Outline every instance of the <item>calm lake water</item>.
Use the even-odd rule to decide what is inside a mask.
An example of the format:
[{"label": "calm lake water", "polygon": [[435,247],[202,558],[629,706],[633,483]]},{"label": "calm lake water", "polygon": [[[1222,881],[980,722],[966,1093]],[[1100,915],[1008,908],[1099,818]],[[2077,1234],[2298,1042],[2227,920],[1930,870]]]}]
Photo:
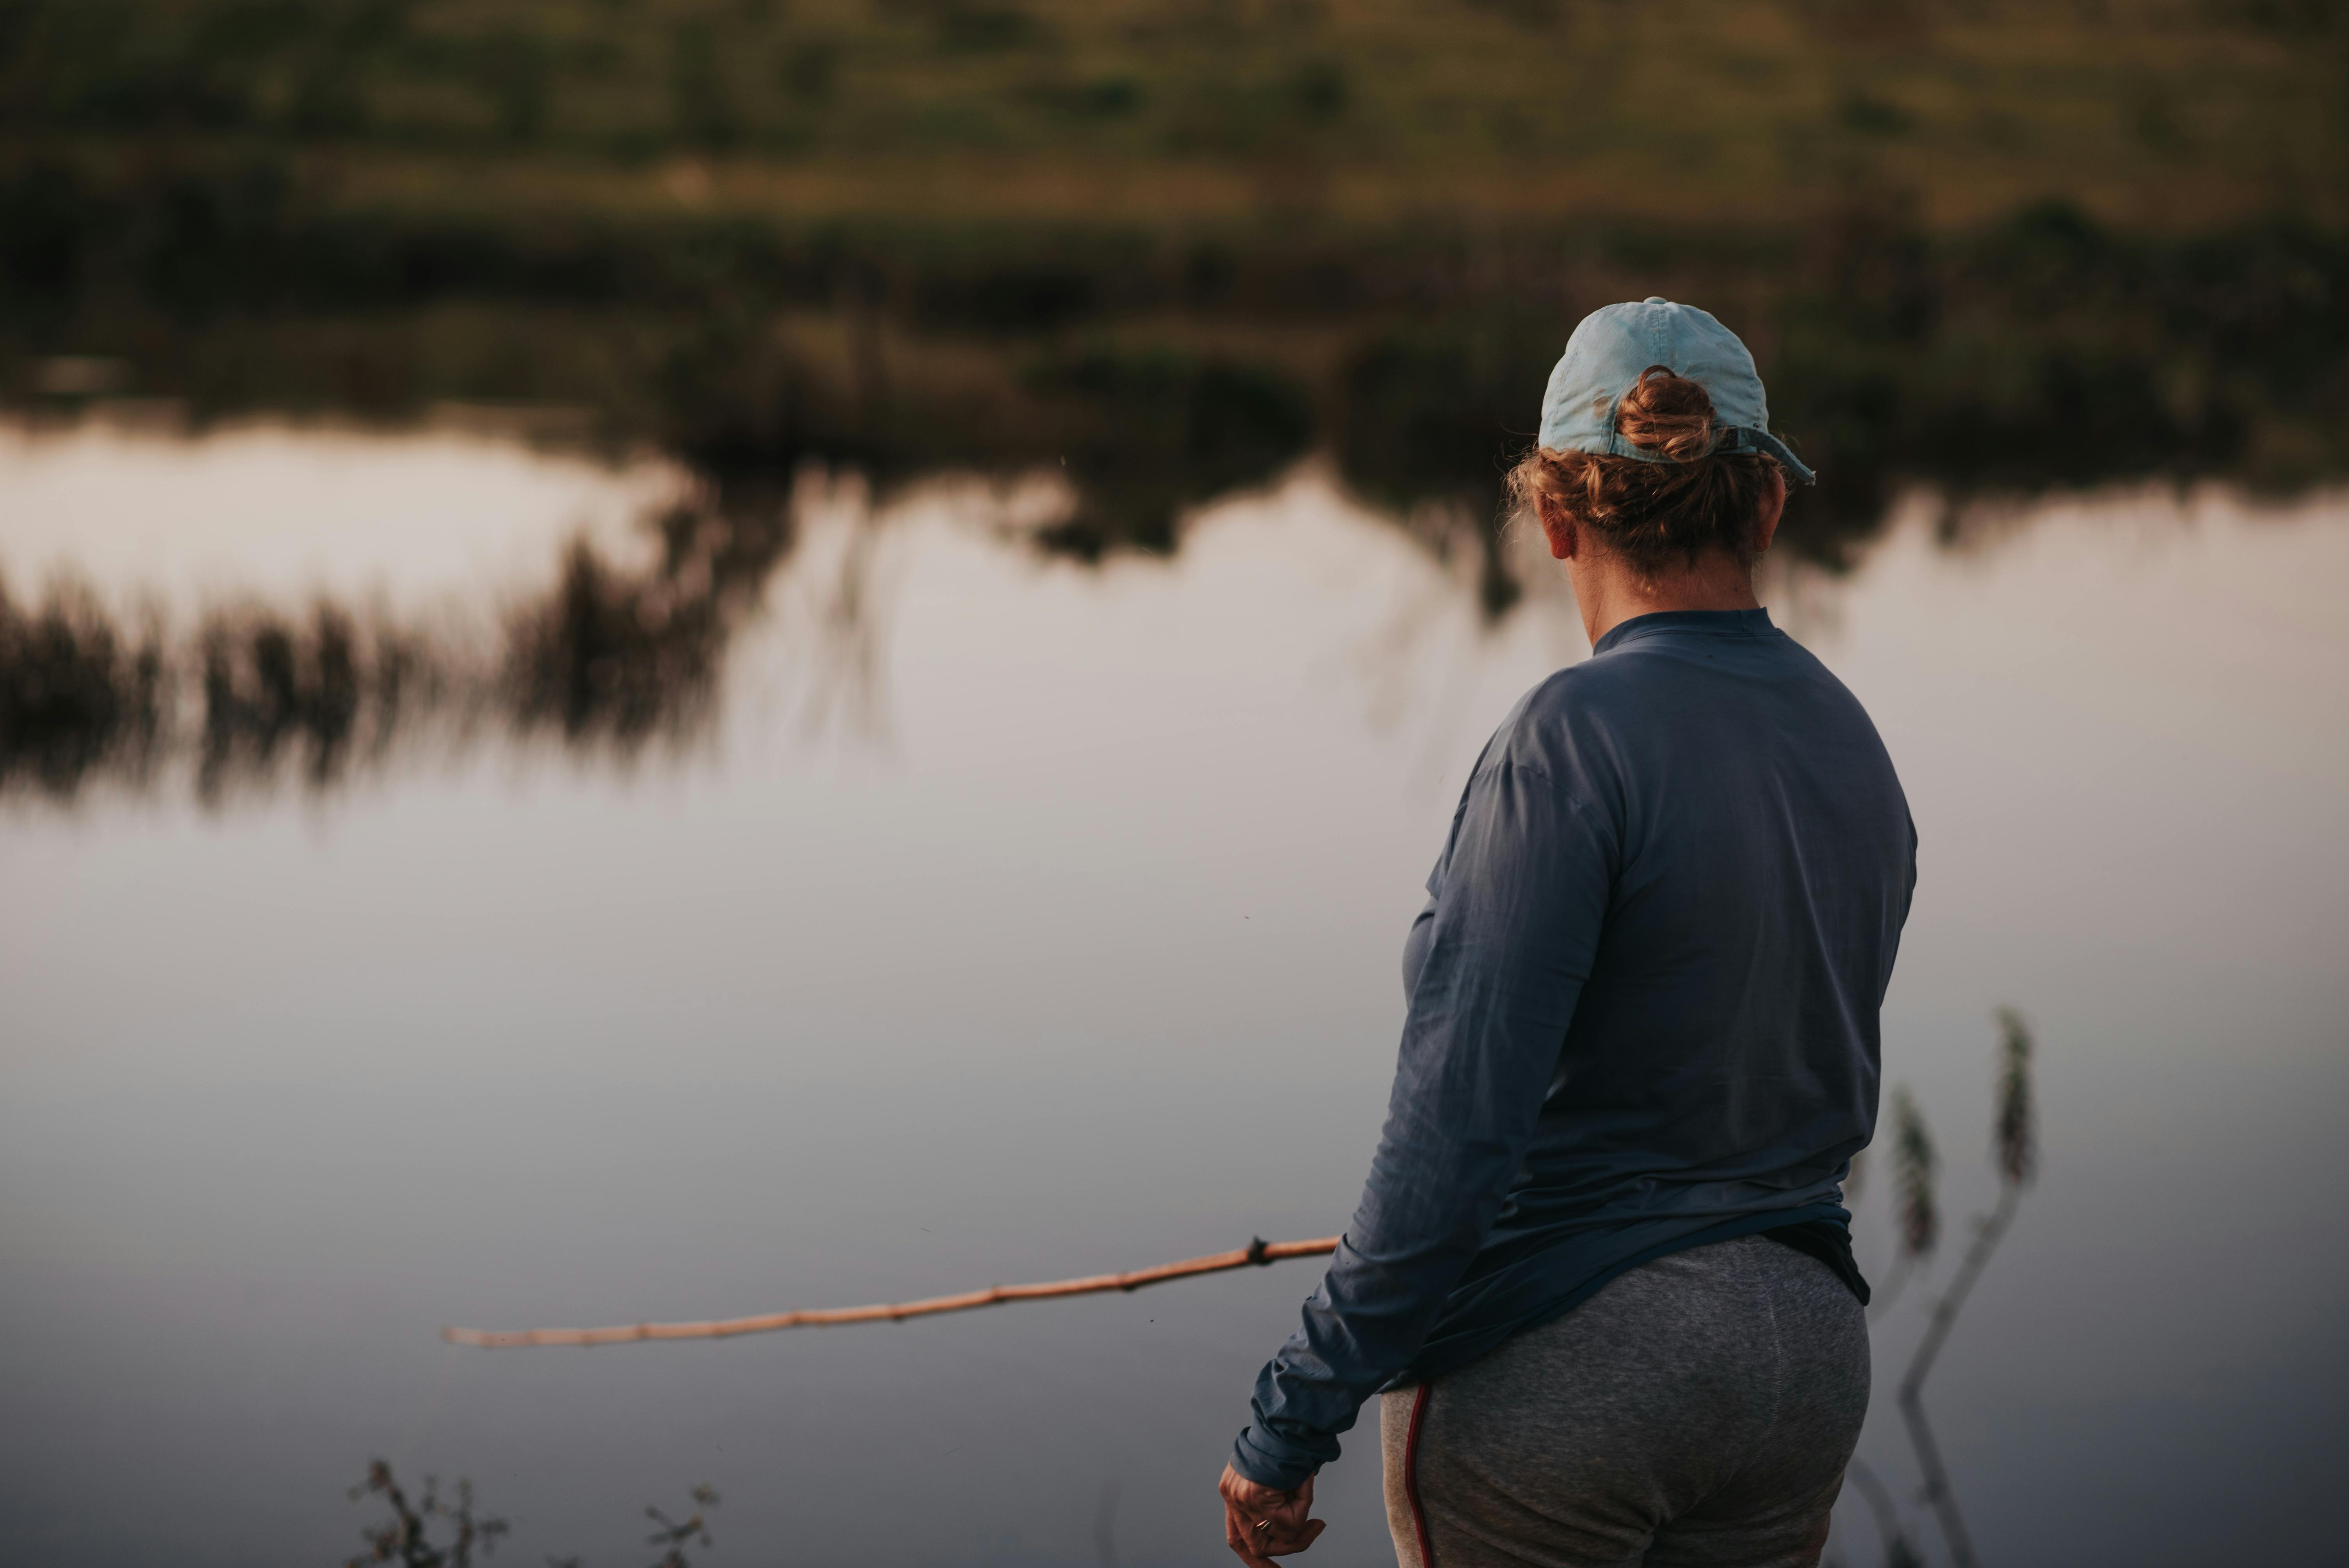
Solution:
[{"label": "calm lake water", "polygon": [[[1523,688],[1587,650],[1553,577],[1496,624],[1479,618],[1468,562],[1441,562],[1311,468],[1198,516],[1175,556],[1074,566],[1028,544],[1057,487],[938,484],[874,501],[854,478],[807,477],[787,500],[792,540],[731,635],[703,719],[635,748],[526,735],[473,708],[316,788],[288,766],[207,797],[181,759],[0,802],[0,1497],[14,1561],[102,1564],[318,1564],[348,1556],[374,1510],[344,1497],[371,1456],[475,1483],[518,1560],[643,1561],[644,1507],[718,1487],[711,1563],[1211,1563],[1226,1561],[1211,1486],[1256,1371],[1314,1281],[1310,1264],[931,1321],[601,1351],[459,1351],[435,1331],[695,1317],[881,1300],[1121,1267],[1342,1228],[1376,1138],[1402,1008],[1399,947],[1475,748]],[[1946,520],[1918,495],[1847,575],[1773,574],[1770,607],[1868,704],[1903,774],[1922,838],[1920,884],[1887,1012],[1887,1081],[1912,1088],[1941,1147],[1949,1239],[1878,1333],[1879,1407],[1862,1450],[1899,1491],[1915,1484],[1889,1390],[1993,1181],[1987,1161],[1993,1006],[2021,1007],[2041,1037],[2044,1173],[1952,1337],[1929,1401],[1984,1561],[2005,1565],[2318,1560],[2333,1548],[2349,1391],[2342,1112],[2349,1082],[2349,500],[2265,508],[2220,490],[2109,494]],[[18,602],[68,570],[128,624],[145,598],[168,628],[237,603],[301,611],[316,592],[474,646],[553,583],[574,534],[622,566],[657,557],[640,520],[690,488],[658,460],[605,465],[474,435],[251,428],[193,439],[94,426],[0,435],[0,567]],[[1368,1431],[1324,1480],[1328,1568],[1391,1562]],[[1863,1264],[1883,1274],[1891,1244],[1881,1169],[1858,1197]],[[1872,1563],[1875,1536],[1851,1500],[1837,1550]]]}]

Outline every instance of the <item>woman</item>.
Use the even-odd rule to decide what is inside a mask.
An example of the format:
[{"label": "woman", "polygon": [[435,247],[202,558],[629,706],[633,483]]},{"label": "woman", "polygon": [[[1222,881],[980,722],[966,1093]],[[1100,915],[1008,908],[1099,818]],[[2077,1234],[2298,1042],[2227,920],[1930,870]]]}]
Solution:
[{"label": "woman", "polygon": [[1839,1183],[1874,1130],[1880,1007],[1913,888],[1915,836],[1896,774],[1865,711],[1819,663],[1773,626],[1753,593],[1753,562],[1771,542],[1791,479],[1814,477],[1769,431],[1764,391],[1744,344],[1707,313],[1655,298],[1599,310],[1578,326],[1547,387],[1538,443],[1511,480],[1568,573],[1594,654],[1535,687],[1503,723],[1476,763],[1404,951],[1409,1007],[1388,1119],[1361,1205],[1299,1327],[1263,1371],[1221,1487],[1232,1549],[1257,1568],[1312,1543],[1311,1480],[1372,1394],[1381,1397],[1388,1516],[1405,1568],[1710,1564],[1735,1568],[1815,1564],[1868,1399],[1866,1286],[1853,1264]]}]

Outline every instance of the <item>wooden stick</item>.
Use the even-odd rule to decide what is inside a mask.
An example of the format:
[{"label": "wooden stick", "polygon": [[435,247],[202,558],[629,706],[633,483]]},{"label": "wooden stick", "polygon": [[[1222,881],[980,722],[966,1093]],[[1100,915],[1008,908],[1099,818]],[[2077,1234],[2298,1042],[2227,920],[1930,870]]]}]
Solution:
[{"label": "wooden stick", "polygon": [[539,1329],[492,1331],[443,1327],[440,1336],[449,1343],[484,1348],[543,1346],[591,1346],[657,1340],[714,1339],[805,1326],[823,1326],[915,1317],[979,1308],[1008,1302],[1133,1290],[1169,1280],[1333,1253],[1341,1238],[1334,1237],[1268,1243],[1258,1237],[1247,1248],[1122,1273],[1036,1284],[1001,1286],[900,1304],[799,1311],[707,1322],[651,1323],[583,1329]]}]

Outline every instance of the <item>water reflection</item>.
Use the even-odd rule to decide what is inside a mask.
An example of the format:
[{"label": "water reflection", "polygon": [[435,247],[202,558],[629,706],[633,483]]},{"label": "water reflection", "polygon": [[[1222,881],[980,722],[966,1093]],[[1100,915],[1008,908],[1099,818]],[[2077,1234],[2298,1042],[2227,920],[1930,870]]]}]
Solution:
[{"label": "water reflection", "polygon": [[460,407],[534,439],[596,449],[649,442],[719,487],[786,484],[807,461],[867,471],[884,490],[937,473],[1064,473],[1076,502],[1040,544],[1079,558],[1174,549],[1186,509],[1269,480],[1309,450],[1332,454],[1344,484],[1438,549],[1478,552],[1477,593],[1488,615],[1505,612],[1519,589],[1490,528],[1502,464],[1531,435],[1537,388],[1572,323],[1595,304],[1658,292],[1712,304],[1754,345],[1772,388],[1775,418],[1826,478],[1788,516],[1787,547],[1831,564],[1878,532],[1905,489],[2011,497],[2159,479],[2292,492],[2349,473],[2342,366],[2349,361],[2348,254],[2339,235],[2282,217],[2180,237],[2121,232],[2065,203],[2030,204],[1966,232],[1931,231],[1898,197],[1857,195],[1799,230],[1689,235],[1589,222],[1524,222],[1485,232],[1441,222],[1370,235],[1267,224],[1226,237],[843,225],[807,232],[712,214],[637,224],[554,226],[482,211],[416,219],[349,211],[293,162],[261,157],[243,164],[162,159],[107,173],[64,160],[0,172],[0,258],[16,285],[0,298],[0,398],[26,417],[62,418],[98,401],[175,409],[197,428],[228,417],[331,413],[397,427]]},{"label": "water reflection", "polygon": [[[1522,689],[1577,653],[1571,622],[1538,600],[1484,623],[1464,555],[1451,570],[1313,475],[1200,516],[1172,559],[1040,562],[1026,539],[1065,511],[1065,492],[794,490],[788,552],[727,640],[687,768],[661,766],[666,731],[567,747],[554,712],[518,736],[511,706],[441,709],[460,765],[373,762],[365,679],[332,810],[305,811],[306,738],[280,739],[274,807],[197,808],[184,742],[130,810],[100,774],[71,810],[8,810],[0,939],[0,1492],[53,1557],[111,1564],[276,1530],[271,1561],[341,1561],[373,1507],[343,1501],[362,1456],[474,1478],[492,1510],[595,1560],[647,1532],[640,1505],[704,1478],[726,1492],[717,1562],[756,1542],[875,1564],[1089,1561],[1111,1485],[1120,1556],[1206,1565],[1221,1550],[1197,1512],[1260,1359],[1304,1287],[1274,1271],[967,1320],[605,1357],[464,1357],[432,1337],[444,1322],[626,1322],[874,1300],[1195,1254],[1234,1233],[1317,1235],[1343,1224],[1387,1090],[1398,1002],[1392,956],[1476,744]],[[1796,577],[1832,616],[1769,601],[1878,717],[1925,835],[1920,897],[1886,1017],[1888,1072],[1934,1120],[1946,1239],[1878,1328],[1887,1375],[1867,1458],[1931,1550],[1893,1385],[1996,1191],[1983,1014],[2012,997],[2044,1028],[2047,1166],[1943,1351],[1926,1400],[1985,1562],[2222,1561],[2248,1508],[2290,1547],[2325,1540],[2323,1476],[2340,1470],[2342,1252],[2321,1238],[2342,1162],[2325,1118],[2343,1100],[2344,743],[2344,643],[2333,594],[2349,547],[2338,505],[2267,515],[2214,491],[2182,508],[2154,493],[2041,509],[1971,550],[1940,546],[1923,501],[1845,578]],[[306,646],[317,585],[350,613],[362,671],[377,625],[414,631],[510,696],[511,606],[552,604],[571,537],[622,583],[660,583],[662,535],[579,509],[563,472],[533,470],[559,503],[517,502],[502,447],[433,481],[439,440],[331,442],[348,482],[275,504],[237,450],[290,459],[260,435],[170,449],[167,482],[199,536],[116,552],[102,486],[66,493],[46,456],[11,466],[39,503],[0,506],[20,583],[79,552],[129,660],[143,643],[137,593],[251,590]],[[808,745],[800,731],[840,624],[883,629],[890,745]],[[1332,1563],[1375,1562],[1385,1529],[1360,1449],[1329,1476]],[[520,511],[535,530],[501,574],[431,541]],[[1859,1224],[1871,1277],[1896,1261],[1893,1171],[1880,1164]],[[196,646],[202,599],[160,599],[169,665]],[[109,484],[140,470],[139,449],[65,444]],[[280,516],[332,542],[314,562],[283,549]],[[200,735],[201,680],[185,674],[175,723]],[[395,504],[369,515],[346,498],[404,476]],[[633,490],[627,517],[707,500]],[[1859,1515],[1847,1560],[1874,1560]]]},{"label": "water reflection", "polygon": [[[89,508],[172,507],[196,492],[167,464],[147,491],[108,476],[136,455],[208,452],[204,438],[119,430],[84,460],[98,491],[38,494],[28,507],[67,520],[28,529],[34,565],[47,534],[49,587],[36,595],[0,574],[0,794],[69,803],[98,784],[140,790],[183,786],[210,805],[289,781],[322,793],[421,757],[546,743],[578,758],[628,764],[650,748],[685,749],[710,736],[731,649],[749,628],[782,614],[803,624],[812,721],[878,735],[883,709],[874,559],[895,517],[939,495],[1008,551],[1096,568],[1122,552],[1171,558],[1204,507],[1281,451],[1203,411],[1223,397],[1248,398],[1211,365],[1136,370],[1097,361],[1082,372],[1107,386],[1136,374],[1162,392],[1177,425],[1224,432],[1198,442],[1189,488],[1120,492],[1129,523],[1147,500],[1152,532],[1109,531],[1101,493],[1071,474],[1118,474],[1115,458],[1096,452],[1015,481],[878,481],[806,462],[795,473],[678,471],[652,487],[566,459],[578,473],[638,510],[629,524],[522,531],[537,562],[535,588],[484,583],[472,566],[433,603],[391,603],[363,581],[295,591],[279,570],[264,587],[204,590],[186,550],[157,550],[176,519],[108,562],[106,593],[90,585],[78,562],[112,536],[87,527]],[[1532,596],[1560,600],[1564,587],[1525,531],[1495,525],[1466,491],[1399,510],[1364,509],[1342,460],[1290,468],[1409,543],[1435,568],[1361,655],[1375,686],[1401,690],[1419,657],[1424,624],[1466,604],[1490,631]],[[447,551],[414,545],[410,521],[463,537],[520,502],[461,467],[379,516],[391,552],[376,570]],[[1942,546],[1966,549],[2028,526],[2028,508],[1927,491]],[[1782,617],[1828,614],[1838,566],[1817,564],[1799,545],[1773,558]],[[840,524],[820,592],[781,608],[774,591],[820,512]],[[280,433],[292,441],[219,482],[297,489],[316,478],[272,469],[304,442],[326,449],[352,438]],[[322,539],[347,530],[326,491],[298,500],[293,532]],[[397,471],[419,474],[429,459],[419,446]],[[230,547],[232,572],[251,552],[250,542]]]},{"label": "water reflection", "polygon": [[[289,781],[323,793],[419,757],[547,741],[575,757],[627,764],[650,747],[681,750],[709,735],[730,649],[748,626],[773,612],[806,622],[811,723],[876,735],[882,724],[874,553],[903,503],[944,493],[1004,550],[1099,567],[1112,552],[1100,531],[1097,501],[1056,471],[1012,483],[911,487],[880,498],[864,476],[808,467],[785,480],[750,471],[721,480],[688,476],[623,532],[583,529],[558,539],[543,588],[500,591],[467,578],[453,603],[395,607],[360,584],[279,595],[234,590],[165,608],[162,583],[139,578],[140,556],[114,560],[106,594],[78,567],[85,507],[140,503],[134,489],[106,496],[108,464],[132,449],[201,453],[180,437],[136,436],[95,454],[100,495],[45,496],[43,503],[75,519],[50,539],[52,584],[36,598],[0,577],[0,792],[68,803],[98,784],[144,790],[183,785],[210,805]],[[813,595],[777,613],[774,587],[819,513],[840,524]],[[1164,493],[1152,500],[1165,554],[1200,495]],[[1451,541],[1442,519],[1408,534],[1446,557]],[[164,505],[188,496],[185,480],[159,487]],[[272,482],[265,465],[230,482]],[[447,498],[419,494],[419,520]],[[193,570],[183,550],[164,571]],[[1476,559],[1506,561],[1498,542]]]},{"label": "water reflection", "polygon": [[1826,478],[1789,508],[1781,552],[1841,572],[1920,486],[1968,509],[2122,481],[2224,480],[2251,492],[2287,494],[2349,473],[2342,366],[2349,362],[2348,258],[2338,237],[2281,220],[2182,239],[2121,235],[2067,205],[2034,205],[1967,234],[1929,233],[1896,202],[1865,200],[1759,252],[1615,231],[1392,233],[1368,246],[1341,235],[1258,233],[1246,245],[1018,234],[792,233],[724,221],[557,232],[480,216],[421,227],[361,222],[266,159],[244,168],[162,161],[118,178],[62,162],[0,175],[0,228],[18,287],[1,305],[0,398],[34,428],[99,414],[195,433],[233,417],[331,414],[393,428],[449,420],[583,456],[653,449],[690,475],[686,499],[656,509],[646,562],[582,542],[554,562],[552,586],[462,636],[345,600],[239,602],[185,632],[67,588],[40,598],[0,582],[0,789],[68,799],[97,778],[147,787],[185,760],[207,800],[296,769],[320,789],[434,738],[550,736],[574,751],[625,757],[705,727],[729,648],[797,539],[792,491],[806,469],[857,471],[884,500],[955,474],[1005,486],[1042,472],[1062,488],[1056,511],[1022,533],[1030,549],[1080,562],[1178,552],[1190,517],[1321,453],[1341,488],[1445,563],[1489,624],[1507,616],[1533,583],[1496,523],[1500,474],[1530,433],[1534,396],[1568,327],[1590,304],[1656,291],[1712,302],[1753,340],[1772,382],[1775,416]]},{"label": "water reflection", "polygon": [[160,630],[151,624],[137,633],[132,645],[88,593],[60,590],[37,610],[19,609],[0,588],[0,786],[32,786],[57,797],[71,796],[94,771],[109,769],[136,782],[151,777],[166,707],[166,664]]},{"label": "water reflection", "polygon": [[[298,610],[252,602],[206,612],[191,632],[174,634],[159,610],[118,616],[88,586],[58,585],[37,602],[17,601],[0,582],[0,793],[20,789],[64,801],[98,780],[152,787],[185,763],[198,796],[210,802],[295,772],[310,789],[326,789],[432,743],[471,744],[489,736],[551,736],[574,751],[628,757],[657,739],[683,740],[706,726],[729,643],[792,548],[796,512],[789,497],[752,489],[671,506],[646,521],[657,545],[648,565],[614,562],[584,535],[564,547],[551,589],[507,608],[487,637],[441,623],[409,623],[324,596]],[[844,634],[861,634],[851,593]]]}]

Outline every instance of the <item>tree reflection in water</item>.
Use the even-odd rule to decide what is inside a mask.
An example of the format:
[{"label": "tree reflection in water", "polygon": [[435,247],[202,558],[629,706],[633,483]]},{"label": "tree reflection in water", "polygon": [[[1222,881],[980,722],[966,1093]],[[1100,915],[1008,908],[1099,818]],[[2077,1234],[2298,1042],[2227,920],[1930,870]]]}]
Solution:
[{"label": "tree reflection in water", "polygon": [[794,543],[796,513],[785,496],[758,490],[678,505],[653,520],[658,550],[648,567],[616,565],[582,538],[564,549],[552,589],[509,610],[492,636],[399,622],[324,599],[298,611],[253,603],[208,612],[188,635],[173,636],[159,612],[119,619],[84,588],[60,586],[36,603],[19,603],[0,583],[0,790],[68,800],[98,780],[146,789],[185,772],[207,804],[296,775],[310,789],[327,790],[404,751],[469,745],[489,737],[553,737],[572,752],[630,758],[656,741],[684,741],[706,727],[730,643]]},{"label": "tree reflection in water", "polygon": [[1791,504],[1780,540],[1791,556],[1840,569],[1914,485],[1965,503],[2123,483],[2219,481],[2283,495],[2348,474],[2349,242],[2284,216],[2188,237],[2122,233],[2063,203],[2028,206],[1966,232],[1927,232],[1898,204],[1855,202],[1788,232],[1711,238],[1573,224],[1472,235],[1423,223],[1375,233],[1268,232],[1221,252],[1117,233],[809,232],[713,219],[613,231],[495,220],[361,223],[284,173],[194,165],[108,181],[65,165],[0,176],[0,233],[53,261],[40,285],[0,303],[1,397],[22,417],[51,421],[121,393],[170,402],[193,420],[321,412],[398,426],[449,402],[522,413],[558,406],[574,443],[658,448],[700,477],[702,498],[658,518],[657,561],[633,570],[574,546],[547,596],[515,610],[482,645],[332,604],[222,610],[181,640],[150,617],[112,619],[87,594],[0,600],[0,790],[69,800],[94,779],[150,786],[185,758],[208,801],[294,769],[322,789],[429,736],[551,735],[574,751],[626,758],[706,726],[730,645],[797,542],[791,489],[808,465],[864,474],[882,495],[942,474],[1064,479],[1068,507],[1030,536],[1039,550],[1079,562],[1178,550],[1186,515],[1321,453],[1345,488],[1459,572],[1488,623],[1506,616],[1526,588],[1494,523],[1503,469],[1531,436],[1535,394],[1570,325],[1590,306],[1658,291],[1716,303],[1753,342],[1772,386],[1774,418],[1824,477]]}]

